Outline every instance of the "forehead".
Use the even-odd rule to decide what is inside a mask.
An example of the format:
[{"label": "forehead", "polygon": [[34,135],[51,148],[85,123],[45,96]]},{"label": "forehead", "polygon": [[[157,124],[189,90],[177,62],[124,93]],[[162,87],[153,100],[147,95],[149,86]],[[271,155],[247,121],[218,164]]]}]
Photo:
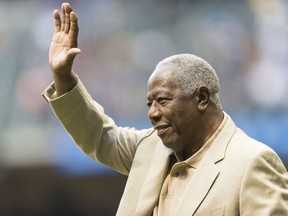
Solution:
[{"label": "forehead", "polygon": [[170,93],[174,92],[171,90],[175,88],[175,87],[172,82],[172,75],[177,72],[175,66],[169,65],[162,65],[157,67],[156,68],[154,72],[153,72],[148,81],[148,97],[150,94],[150,96],[161,93]]},{"label": "forehead", "polygon": [[151,75],[148,81],[148,86],[156,82],[159,83],[166,83],[166,84],[170,83],[171,79],[171,76],[176,73],[176,67],[170,64],[164,64],[159,66],[158,66]]}]

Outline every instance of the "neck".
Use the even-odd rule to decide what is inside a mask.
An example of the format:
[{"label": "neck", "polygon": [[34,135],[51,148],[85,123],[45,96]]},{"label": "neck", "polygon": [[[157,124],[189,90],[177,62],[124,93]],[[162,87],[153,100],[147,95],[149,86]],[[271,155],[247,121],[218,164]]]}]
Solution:
[{"label": "neck", "polygon": [[193,138],[193,142],[188,145],[187,148],[182,151],[175,152],[176,157],[179,161],[183,161],[189,158],[195,154],[210,138],[220,126],[224,118],[224,114],[223,111],[218,111],[220,112],[216,112],[212,115],[209,115],[208,118],[203,117],[200,125],[201,131],[197,134],[196,134],[194,140]]}]

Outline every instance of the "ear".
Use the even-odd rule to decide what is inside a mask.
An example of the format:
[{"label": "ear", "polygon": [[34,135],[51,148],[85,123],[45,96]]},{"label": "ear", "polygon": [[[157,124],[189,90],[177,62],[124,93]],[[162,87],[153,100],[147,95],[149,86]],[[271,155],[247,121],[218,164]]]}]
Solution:
[{"label": "ear", "polygon": [[201,112],[205,111],[209,103],[210,99],[210,92],[208,88],[204,86],[200,86],[202,87],[197,88],[195,92],[198,99],[198,110]]}]

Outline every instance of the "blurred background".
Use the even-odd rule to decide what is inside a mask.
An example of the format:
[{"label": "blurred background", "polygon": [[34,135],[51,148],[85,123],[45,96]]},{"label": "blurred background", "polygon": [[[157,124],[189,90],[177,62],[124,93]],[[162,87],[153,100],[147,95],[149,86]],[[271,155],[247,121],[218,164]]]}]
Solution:
[{"label": "blurred background", "polygon": [[[259,0],[160,0],[156,1],[144,0],[70,0],[71,5],[78,14],[80,27],[79,46],[82,52],[76,59],[74,69],[95,100],[101,103],[109,115],[121,126],[132,126],[139,129],[151,127],[147,117],[146,96],[146,82],[157,63],[164,58],[177,53],[194,53],[206,59],[216,70],[220,78],[222,100],[224,109],[247,134],[267,144],[277,152],[287,168],[288,164],[288,26],[288,2],[284,0],[263,1]],[[0,0],[0,183],[0,216],[57,215],[115,215],[126,178],[106,169],[81,153],[59,123],[41,94],[52,80],[48,59],[49,46],[54,31],[53,10],[60,8],[62,2],[57,0]]]}]

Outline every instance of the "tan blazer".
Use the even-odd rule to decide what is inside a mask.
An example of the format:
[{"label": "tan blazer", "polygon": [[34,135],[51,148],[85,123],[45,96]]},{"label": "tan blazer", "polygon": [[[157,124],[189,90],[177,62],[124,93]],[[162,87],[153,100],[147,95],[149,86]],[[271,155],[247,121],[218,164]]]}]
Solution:
[{"label": "tan blazer", "polygon": [[[216,139],[198,167],[181,199],[174,215],[179,216],[213,216],[223,215],[228,216],[270,216],[288,216],[288,175],[283,164],[275,152],[265,145],[250,138],[242,131],[236,127],[228,115],[228,120],[222,131]],[[80,81],[76,87],[68,93],[56,99],[53,85],[47,88],[43,95],[49,102],[55,114],[83,152],[93,159],[123,174],[128,175],[126,186],[117,212],[118,216],[148,216],[152,214],[154,208],[157,204],[161,188],[166,175],[169,161],[169,156],[173,151],[165,147],[153,129],[141,130],[117,127],[109,117],[105,115],[102,107],[92,99]]]}]

